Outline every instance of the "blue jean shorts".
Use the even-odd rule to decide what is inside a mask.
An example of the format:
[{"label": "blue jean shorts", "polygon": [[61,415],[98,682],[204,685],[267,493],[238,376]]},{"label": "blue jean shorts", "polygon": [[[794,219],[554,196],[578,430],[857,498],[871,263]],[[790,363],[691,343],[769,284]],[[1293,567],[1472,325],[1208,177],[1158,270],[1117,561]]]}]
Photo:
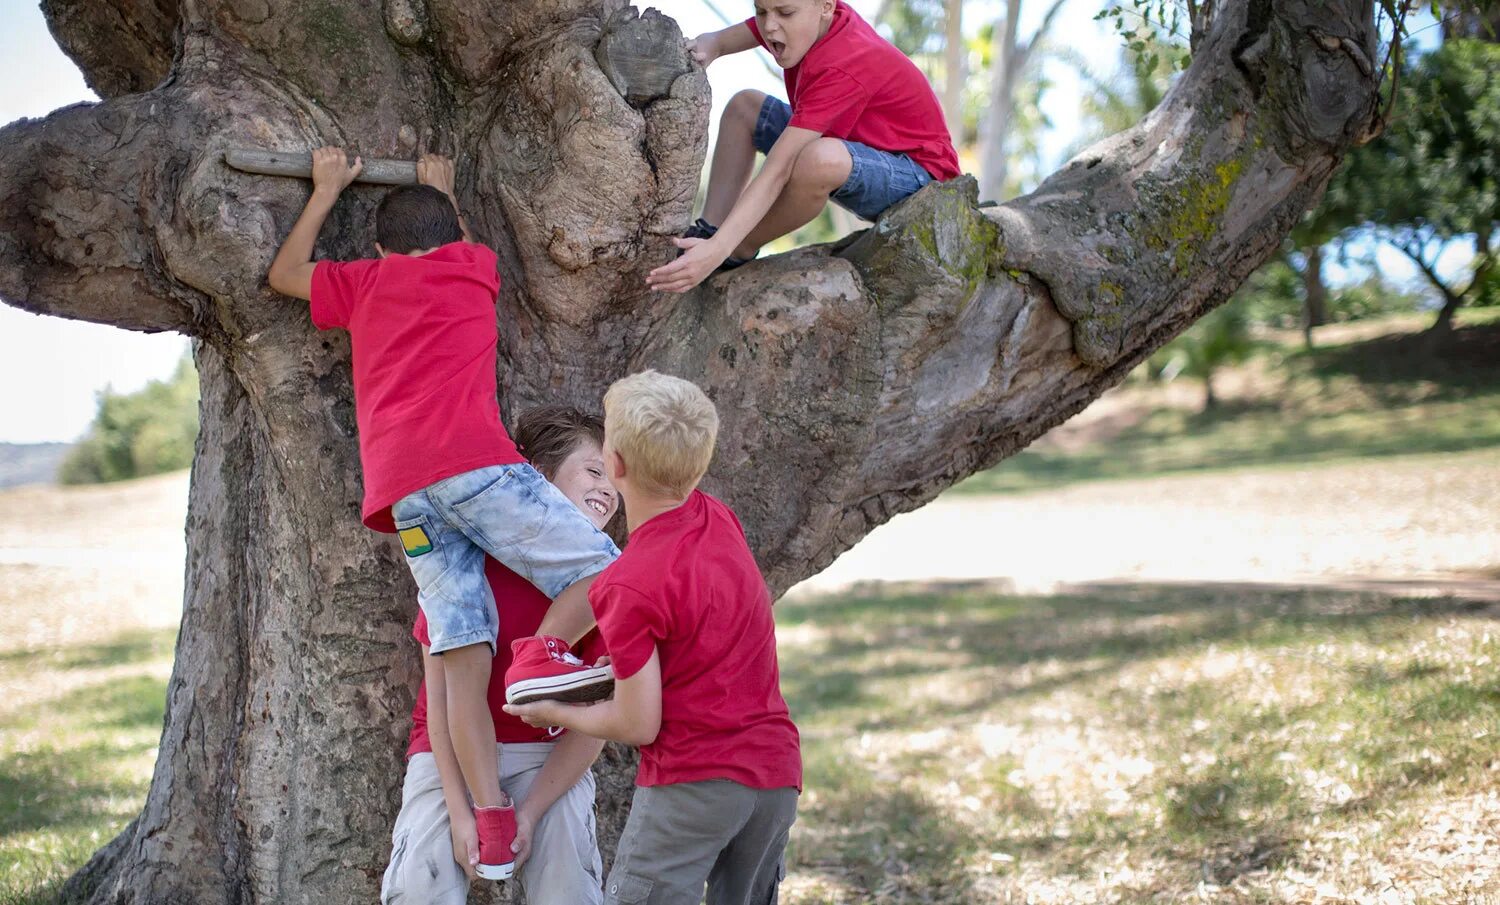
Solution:
[{"label": "blue jean shorts", "polygon": [[[852,167],[850,175],[843,185],[831,195],[831,200],[865,220],[873,222],[889,207],[913,194],[931,181],[933,177],[907,154],[883,151],[844,138],[844,143],[851,157]],[[792,106],[777,98],[768,95],[761,108],[753,134],[755,149],[766,154],[788,126],[792,115]]]},{"label": "blue jean shorts", "polygon": [[450,477],[404,497],[392,506],[392,516],[419,593],[419,603],[428,621],[432,654],[483,642],[495,648],[499,626],[497,607],[485,575],[485,555],[493,557],[553,599],[573,583],[599,573],[619,556],[618,548],[569,500],[528,463],[481,468]]}]

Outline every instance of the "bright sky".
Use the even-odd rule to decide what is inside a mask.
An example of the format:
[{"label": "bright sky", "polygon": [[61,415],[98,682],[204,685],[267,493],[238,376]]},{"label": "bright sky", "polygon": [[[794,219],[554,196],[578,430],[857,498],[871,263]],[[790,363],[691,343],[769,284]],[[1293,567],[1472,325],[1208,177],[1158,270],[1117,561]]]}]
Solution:
[{"label": "bright sky", "polygon": [[[187,339],[173,334],[148,336],[109,327],[32,315],[0,303],[0,384],[25,391],[6,393],[0,405],[0,442],[70,441],[80,436],[94,416],[96,394],[108,385],[119,391],[132,391],[150,380],[168,376],[187,347]],[[66,104],[95,100],[74,65],[58,49],[34,0],[0,0],[0,125],[22,117],[38,117]],[[1056,167],[1079,132],[1080,79],[1070,65],[1049,58],[1042,73],[1052,84],[1043,105],[1054,126],[1042,142],[1043,172]],[[1108,73],[1119,59],[1119,40],[1091,18],[1100,5],[1096,0],[1070,0],[1051,31],[1053,39]],[[750,87],[784,95],[779,78],[766,71],[769,56],[757,51],[716,61],[708,70],[714,101],[712,122],[716,124],[723,104],[738,89]],[[750,0],[661,0],[656,6],[679,21],[686,36],[724,27],[715,7],[736,20],[751,14]],[[1000,15],[1000,0],[970,0],[965,9],[967,31],[973,35],[984,22]],[[1376,252],[1382,269],[1395,280],[1415,280],[1415,271],[1396,251],[1383,247]],[[1034,0],[1023,7],[1022,33],[1030,34],[1048,4]],[[852,5],[867,18],[873,16],[879,0],[852,0]],[[1467,261],[1467,252],[1456,248],[1443,265],[1448,270]],[[1329,277],[1338,282],[1346,273],[1334,263]]]}]

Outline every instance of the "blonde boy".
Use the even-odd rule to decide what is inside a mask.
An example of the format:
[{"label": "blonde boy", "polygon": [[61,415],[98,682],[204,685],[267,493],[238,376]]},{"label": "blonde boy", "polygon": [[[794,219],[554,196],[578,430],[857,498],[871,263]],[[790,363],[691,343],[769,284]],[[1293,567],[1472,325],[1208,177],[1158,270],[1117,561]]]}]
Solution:
[{"label": "blonde boy", "polygon": [[800,740],[780,691],[770,596],[736,517],[726,505],[696,488],[712,457],[719,421],[711,400],[691,382],[647,370],[614,383],[605,397],[605,468],[624,501],[631,538],[623,554],[598,577],[589,594],[616,675],[615,698],[587,707],[547,702],[505,708],[534,725],[556,725],[641,746],[641,760],[631,813],[605,888],[607,902],[698,905],[707,890],[708,905],[772,902],[801,784]]}]

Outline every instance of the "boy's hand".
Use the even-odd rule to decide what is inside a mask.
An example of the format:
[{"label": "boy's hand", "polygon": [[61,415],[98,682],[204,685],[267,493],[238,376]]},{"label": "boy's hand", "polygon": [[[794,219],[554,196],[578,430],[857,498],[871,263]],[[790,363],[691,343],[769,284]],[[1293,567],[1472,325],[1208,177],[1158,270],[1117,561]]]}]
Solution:
[{"label": "boy's hand", "polygon": [[312,152],[312,177],[315,190],[338,195],[362,172],[362,160],[357,156],[351,166],[348,162],[347,156],[341,148],[333,146],[324,146]]},{"label": "boy's hand", "polygon": [[416,173],[419,184],[431,186],[438,189],[451,198],[454,198],[455,172],[454,162],[449,158],[438,154],[429,153],[423,155],[416,163]]},{"label": "boy's hand", "polygon": [[705,68],[721,54],[715,32],[702,34],[686,42],[686,48],[694,62]]},{"label": "boy's hand", "polygon": [[648,275],[648,285],[651,290],[681,293],[692,289],[710,275],[727,257],[712,240],[692,238],[675,238],[674,243],[686,252],[675,260],[652,270]]},{"label": "boy's hand", "polygon": [[543,728],[564,725],[559,718],[566,713],[569,706],[558,701],[540,701],[534,703],[519,705],[506,704],[503,709],[506,713],[518,717],[531,726]]},{"label": "boy's hand", "polygon": [[476,867],[479,860],[479,849],[476,822],[471,812],[455,816],[450,813],[450,832],[453,848],[454,860],[461,866],[471,882],[477,879]]},{"label": "boy's hand", "polygon": [[517,828],[515,837],[511,847],[514,855],[514,869],[518,871],[530,856],[534,829],[534,820],[524,807],[516,807],[515,812]]}]

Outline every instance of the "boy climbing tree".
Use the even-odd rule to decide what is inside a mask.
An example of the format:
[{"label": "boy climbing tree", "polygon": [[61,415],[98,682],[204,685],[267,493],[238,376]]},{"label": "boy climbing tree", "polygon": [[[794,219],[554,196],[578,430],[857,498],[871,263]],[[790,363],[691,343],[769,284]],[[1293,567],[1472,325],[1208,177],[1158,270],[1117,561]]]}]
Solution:
[{"label": "boy climbing tree", "polygon": [[[737,268],[755,256],[762,245],[813,220],[830,199],[863,218],[873,221],[887,208],[931,182],[959,175],[957,156],[939,102],[921,71],[842,0],[756,0],[754,16],[746,21],[693,39],[687,44],[695,60],[706,67],[716,58],[764,46],[783,69],[789,103],[753,90],[741,91],[730,100],[721,119],[703,214],[676,243],[682,251],[677,260],[652,270],[647,279],[651,289],[685,293],[717,269]],[[756,151],[767,154],[763,166],[751,180]]]}]

